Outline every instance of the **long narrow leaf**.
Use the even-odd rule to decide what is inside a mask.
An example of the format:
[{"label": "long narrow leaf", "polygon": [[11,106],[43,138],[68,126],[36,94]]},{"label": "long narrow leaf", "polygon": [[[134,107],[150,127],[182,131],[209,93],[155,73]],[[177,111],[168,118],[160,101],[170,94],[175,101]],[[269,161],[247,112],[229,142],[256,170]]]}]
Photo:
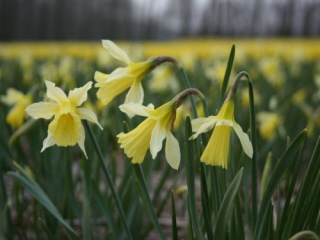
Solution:
[{"label": "long narrow leaf", "polygon": [[178,240],[178,235],[176,219],[175,201],[174,198],[174,190],[172,190],[171,193],[171,207],[172,223],[172,239],[174,240]]},{"label": "long narrow leaf", "polygon": [[63,219],[63,218],[57,209],[45,193],[41,188],[27,173],[23,168],[16,163],[15,166],[18,168],[19,172],[9,172],[8,174],[10,175],[17,181],[40,203],[62,224],[73,239],[78,239],[78,237],[74,229],[72,229],[68,222]]},{"label": "long narrow leaf", "polygon": [[233,210],[234,202],[237,193],[239,189],[242,178],[243,172],[243,168],[241,168],[236,175],[228,188],[226,193],[224,197],[217,217],[217,221],[215,227],[215,239],[226,239],[226,235],[228,224],[229,218],[231,215]]},{"label": "long narrow leaf", "polygon": [[185,163],[186,173],[188,192],[188,203],[190,212],[190,216],[192,223],[192,225],[195,231],[196,237],[196,239],[200,240],[203,239],[199,220],[196,208],[195,187],[195,174],[194,170],[195,166],[195,162],[194,155],[195,157],[194,148],[194,141],[190,141],[188,140],[191,135],[192,135],[191,122],[189,117],[187,117],[185,131]]},{"label": "long narrow leaf", "polygon": [[305,128],[292,142],[283,155],[279,161],[271,177],[268,185],[264,194],[261,204],[259,213],[257,219],[257,223],[256,223],[254,235],[255,235],[255,239],[257,239],[257,235],[261,230],[262,226],[263,228],[262,221],[263,217],[264,219],[266,213],[267,207],[272,196],[284,173],[286,168],[290,162],[292,160],[299,150],[301,146],[303,146],[305,140],[307,135],[307,131]]}]

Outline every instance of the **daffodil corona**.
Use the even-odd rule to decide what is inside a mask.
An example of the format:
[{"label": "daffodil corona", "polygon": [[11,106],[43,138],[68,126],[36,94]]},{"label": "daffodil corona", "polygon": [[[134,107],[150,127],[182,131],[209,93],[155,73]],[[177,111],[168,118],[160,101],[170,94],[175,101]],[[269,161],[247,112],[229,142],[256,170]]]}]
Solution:
[{"label": "daffodil corona", "polygon": [[6,122],[12,126],[14,128],[18,127],[22,124],[25,117],[25,110],[27,106],[31,104],[32,100],[32,99],[31,95],[27,94],[26,95],[16,89],[10,88],[7,90],[7,95],[1,97],[1,101],[7,105],[9,106],[13,106],[9,113],[7,114],[6,118]]},{"label": "daffodil corona", "polygon": [[109,40],[102,40],[102,46],[108,50],[111,56],[127,64],[127,67],[120,67],[115,70],[110,74],[106,74],[96,71],[94,77],[96,82],[95,86],[99,88],[97,95],[98,99],[102,102],[103,105],[107,105],[112,99],[127,89],[130,88],[129,92],[127,94],[125,99],[125,103],[143,103],[144,94],[141,82],[144,76],[150,72],[153,68],[155,64],[158,60],[156,58],[142,62],[135,62],[131,61],[125,51],[124,51],[111,41]]},{"label": "daffodil corona", "polygon": [[161,150],[163,141],[166,137],[165,155],[170,166],[175,169],[178,169],[180,162],[180,148],[177,140],[171,132],[172,122],[175,116],[175,99],[174,99],[156,109],[151,106],[146,107],[136,103],[121,104],[120,109],[124,112],[131,116],[134,115],[138,115],[147,117],[138,127],[127,133],[121,133],[117,135],[120,146],[122,148],[129,158],[132,158],[132,163],[142,163],[149,148],[153,159],[155,159],[158,153]]},{"label": "daffodil corona", "polygon": [[200,134],[208,131],[214,128],[213,132],[207,145],[200,159],[202,163],[203,162],[210,165],[220,166],[227,169],[230,140],[231,129],[233,129],[237,135],[244,151],[252,159],[253,151],[252,145],[247,134],[243,132],[241,127],[234,119],[234,105],[233,98],[228,98],[225,102],[222,107],[217,116],[210,116],[207,118],[199,118],[192,120],[192,128],[195,133],[190,139],[194,139]]},{"label": "daffodil corona", "polygon": [[53,100],[55,102],[43,102],[35,103],[27,107],[26,110],[29,115],[36,119],[40,118],[49,119],[54,116],[53,120],[49,125],[47,138],[44,140],[41,152],[53,145],[62,146],[64,147],[78,144],[86,156],[87,157],[84,145],[85,136],[85,132],[80,119],[84,119],[92,122],[98,125],[102,129],[94,113],[90,110],[78,107],[87,99],[87,91],[92,87],[92,82],[88,82],[84,87],[77,88],[69,92],[68,96],[59,88],[55,86],[55,84],[49,81],[45,81],[47,89],[47,97]]}]

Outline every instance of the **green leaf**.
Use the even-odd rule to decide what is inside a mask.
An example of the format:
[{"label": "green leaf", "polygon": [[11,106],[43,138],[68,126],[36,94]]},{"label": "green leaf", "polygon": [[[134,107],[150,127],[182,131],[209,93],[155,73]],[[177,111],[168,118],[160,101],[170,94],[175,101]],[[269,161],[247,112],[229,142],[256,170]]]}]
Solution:
[{"label": "green leaf", "polygon": [[69,236],[73,239],[79,239],[74,229],[72,229],[68,222],[63,219],[61,215],[57,209],[45,193],[41,188],[29,175],[23,168],[16,163],[15,164],[16,168],[17,166],[18,172],[9,172],[8,174],[10,175],[24,187],[32,196],[50,212],[65,228],[66,229]]},{"label": "green leaf", "polygon": [[194,155],[195,157],[194,148],[194,140],[188,140],[189,138],[192,134],[191,122],[189,117],[188,116],[186,120],[185,133],[185,152],[184,156],[185,162],[186,173],[188,192],[188,203],[190,212],[190,216],[193,228],[195,230],[196,238],[196,239],[200,240],[203,239],[199,220],[196,208],[195,186],[195,162]]},{"label": "green leaf", "polygon": [[225,98],[226,92],[226,91],[230,77],[231,71],[232,70],[235,53],[235,45],[233,44],[231,49],[230,52],[226,69],[220,94],[220,107],[223,103]]},{"label": "green leaf", "polygon": [[259,239],[258,235],[261,231],[262,226],[262,221],[265,216],[267,209],[269,203],[275,190],[279,183],[285,171],[291,160],[295,159],[296,154],[299,152],[300,147],[302,147],[307,136],[307,131],[305,128],[292,142],[288,148],[286,150],[279,161],[273,173],[270,178],[270,180],[266,189],[261,203],[260,208],[257,219],[257,222],[255,226],[254,238]]},{"label": "green leaf", "polygon": [[226,239],[227,235],[226,233],[227,233],[228,222],[233,210],[234,202],[236,196],[239,189],[242,178],[243,172],[243,168],[241,168],[238,172],[229,186],[224,197],[218,214],[216,223],[215,228],[215,239]]},{"label": "green leaf", "polygon": [[150,218],[157,232],[160,239],[166,239],[166,238],[160,225],[156,214],[150,198],[148,190],[146,184],[143,172],[142,171],[141,166],[138,164],[132,164],[136,177],[136,179],[138,187],[140,194]]},{"label": "green leaf", "polygon": [[212,211],[210,208],[209,200],[207,183],[207,179],[205,171],[204,164],[202,163],[201,162],[200,167],[201,193],[202,209],[204,217],[204,222],[208,237],[208,239],[213,239],[213,229],[212,225],[211,216]]},{"label": "green leaf", "polygon": [[306,217],[309,211],[314,211],[317,209],[311,209],[310,207],[312,202],[317,195],[315,195],[315,183],[317,178],[318,178],[320,166],[320,137],[319,137],[315,148],[309,165],[303,181],[300,188],[296,198],[294,209],[293,217],[293,222],[291,228],[291,232],[302,230],[301,228]]},{"label": "green leaf", "polygon": [[171,193],[171,207],[172,223],[172,238],[173,240],[177,240],[179,239],[178,236],[177,226],[176,219],[175,201],[174,198],[174,190],[172,190]]}]

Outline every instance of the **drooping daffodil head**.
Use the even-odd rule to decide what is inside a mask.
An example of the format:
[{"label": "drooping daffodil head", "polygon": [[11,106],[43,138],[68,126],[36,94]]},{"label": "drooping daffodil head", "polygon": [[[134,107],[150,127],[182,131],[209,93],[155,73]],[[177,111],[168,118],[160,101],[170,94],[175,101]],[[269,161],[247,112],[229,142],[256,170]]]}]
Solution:
[{"label": "drooping daffodil head", "polygon": [[234,116],[234,102],[233,98],[228,98],[224,103],[218,114],[215,116],[210,116],[206,118],[198,118],[191,121],[192,129],[195,134],[190,137],[190,140],[195,138],[202,133],[206,132],[214,128],[213,132],[205,149],[201,156],[200,161],[210,165],[223,167],[223,168],[227,169],[228,163],[230,140],[230,136],[232,129],[234,130],[239,139],[243,149],[246,155],[252,158],[253,152],[252,145],[247,134],[243,132],[241,126],[235,121]]},{"label": "drooping daffodil head", "polygon": [[132,163],[142,163],[149,148],[153,159],[155,159],[158,153],[162,148],[163,139],[166,139],[165,154],[167,161],[172,168],[178,169],[180,162],[180,149],[178,141],[173,135],[171,131],[173,122],[175,117],[175,99],[174,99],[155,109],[150,105],[146,107],[137,103],[128,103],[120,106],[120,110],[128,114],[129,116],[138,115],[147,117],[144,121],[139,124],[136,128],[127,133],[121,133],[117,135],[120,146],[129,158],[132,158]]},{"label": "drooping daffodil head", "polygon": [[6,118],[6,122],[14,128],[21,126],[24,120],[25,116],[25,111],[26,107],[32,103],[32,96],[29,94],[25,94],[13,88],[9,88],[6,95],[5,96],[1,96],[1,102],[2,102],[8,106],[12,106],[11,111],[7,114]]},{"label": "drooping daffodil head", "polygon": [[130,103],[130,102],[142,104],[144,96],[144,92],[141,83],[142,79],[154,68],[158,61],[158,58],[154,58],[143,62],[135,62],[131,61],[126,52],[116,45],[116,44],[109,40],[102,40],[102,44],[105,49],[108,50],[109,54],[116,59],[121,61],[127,65],[126,67],[119,67],[109,74],[105,74],[98,71],[95,72],[94,80],[97,82],[94,87],[98,87],[97,96],[102,103],[105,106],[117,96],[129,88],[129,92],[127,94],[125,99],[125,103]]},{"label": "drooping daffodil head", "polygon": [[69,91],[68,97],[60,88],[55,86],[55,84],[49,81],[45,81],[47,89],[47,97],[54,101],[48,102],[41,102],[32,104],[26,108],[27,113],[31,116],[36,119],[40,118],[49,119],[53,118],[49,125],[47,138],[44,140],[41,152],[47,148],[54,145],[65,147],[78,144],[86,156],[87,157],[84,145],[85,137],[85,133],[84,128],[81,122],[82,119],[90,121],[98,125],[102,129],[94,112],[88,109],[79,107],[87,100],[87,91],[92,87],[92,82],[89,82],[82,87]]}]

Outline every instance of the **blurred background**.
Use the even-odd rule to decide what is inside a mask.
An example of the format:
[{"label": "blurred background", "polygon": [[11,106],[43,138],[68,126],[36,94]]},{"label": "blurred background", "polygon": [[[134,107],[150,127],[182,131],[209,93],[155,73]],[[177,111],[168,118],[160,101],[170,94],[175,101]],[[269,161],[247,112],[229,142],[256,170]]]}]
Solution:
[{"label": "blurred background", "polygon": [[0,0],[0,40],[4,41],[19,40],[97,40],[103,38],[129,40],[159,40],[195,36],[295,36],[319,36],[320,30],[320,0],[176,0],[172,1],[168,0],[157,1],[145,0],[94,0],[90,1],[70,0]]}]

